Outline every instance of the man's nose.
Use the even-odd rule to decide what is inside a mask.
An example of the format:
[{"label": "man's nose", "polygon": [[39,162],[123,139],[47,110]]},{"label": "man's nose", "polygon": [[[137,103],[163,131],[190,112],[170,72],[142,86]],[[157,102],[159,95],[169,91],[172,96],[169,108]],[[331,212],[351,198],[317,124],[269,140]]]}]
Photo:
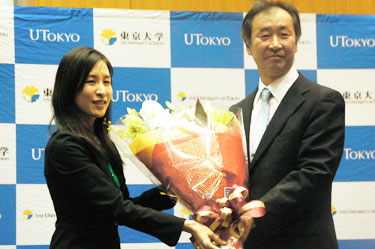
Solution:
[{"label": "man's nose", "polygon": [[273,35],[270,43],[270,48],[274,50],[279,50],[282,46],[282,45],[278,36],[277,35]]}]

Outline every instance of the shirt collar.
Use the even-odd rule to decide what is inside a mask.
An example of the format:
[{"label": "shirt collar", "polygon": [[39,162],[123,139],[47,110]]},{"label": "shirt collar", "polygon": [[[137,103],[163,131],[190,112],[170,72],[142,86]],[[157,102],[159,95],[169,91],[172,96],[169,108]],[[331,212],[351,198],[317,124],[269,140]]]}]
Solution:
[{"label": "shirt collar", "polygon": [[260,94],[263,89],[267,87],[270,91],[272,95],[279,104],[283,98],[286,94],[289,89],[293,84],[298,77],[299,75],[297,71],[293,65],[290,70],[284,75],[277,79],[267,86],[262,82],[261,78],[259,78],[258,92],[257,93],[254,100],[258,101],[259,99]]}]

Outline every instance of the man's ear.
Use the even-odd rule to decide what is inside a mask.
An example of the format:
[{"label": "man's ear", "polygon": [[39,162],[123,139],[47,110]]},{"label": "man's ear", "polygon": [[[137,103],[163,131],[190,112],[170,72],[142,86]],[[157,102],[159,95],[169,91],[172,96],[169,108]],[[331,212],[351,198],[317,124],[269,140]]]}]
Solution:
[{"label": "man's ear", "polygon": [[248,55],[252,55],[251,49],[247,42],[245,42],[246,48]]},{"label": "man's ear", "polygon": [[296,40],[295,44],[294,53],[297,53],[298,49],[298,40]]}]

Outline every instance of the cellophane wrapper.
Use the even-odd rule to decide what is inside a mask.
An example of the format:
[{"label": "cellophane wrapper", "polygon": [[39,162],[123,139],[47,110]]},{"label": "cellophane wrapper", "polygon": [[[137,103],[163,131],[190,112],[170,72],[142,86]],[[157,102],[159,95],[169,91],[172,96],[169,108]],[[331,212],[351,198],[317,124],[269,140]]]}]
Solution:
[{"label": "cellophane wrapper", "polygon": [[111,135],[117,147],[155,184],[161,184],[167,188],[168,192],[178,197],[179,201],[193,213],[199,208],[206,205],[218,209],[217,200],[227,196],[230,192],[233,185],[248,186],[248,171],[246,149],[246,144],[241,113],[239,112],[227,125],[227,129],[220,131],[215,131],[209,117],[207,123],[203,123],[198,119],[193,122],[188,122],[178,113],[173,114],[172,121],[167,125],[138,136],[130,142],[124,139],[120,139],[116,134]]}]

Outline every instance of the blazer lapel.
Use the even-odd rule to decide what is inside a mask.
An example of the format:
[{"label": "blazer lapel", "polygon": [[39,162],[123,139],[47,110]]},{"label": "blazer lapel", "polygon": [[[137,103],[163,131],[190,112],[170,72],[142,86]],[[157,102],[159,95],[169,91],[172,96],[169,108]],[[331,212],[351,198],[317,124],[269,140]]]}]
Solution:
[{"label": "blazer lapel", "polygon": [[294,83],[290,88],[278,107],[267,128],[261,140],[257,150],[255,154],[251,164],[249,166],[249,171],[255,165],[261,156],[266,150],[268,148],[287,121],[290,116],[295,112],[304,101],[303,93],[303,89],[301,89],[300,85],[304,79],[304,77],[300,75]]},{"label": "blazer lapel", "polygon": [[257,88],[253,93],[250,94],[248,99],[247,100],[244,104],[243,118],[247,142],[249,142],[250,132],[251,115],[253,107],[254,99],[257,92]]}]

